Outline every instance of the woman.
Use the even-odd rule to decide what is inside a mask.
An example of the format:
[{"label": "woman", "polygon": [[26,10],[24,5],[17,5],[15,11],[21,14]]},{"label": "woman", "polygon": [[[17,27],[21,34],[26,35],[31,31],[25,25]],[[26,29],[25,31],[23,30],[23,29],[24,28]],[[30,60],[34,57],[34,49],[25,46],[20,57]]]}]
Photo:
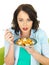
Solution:
[{"label": "woman", "polygon": [[[12,23],[13,25],[11,28],[6,30],[5,33],[5,64],[8,65],[40,65],[40,63],[44,65],[49,65],[49,48],[48,39],[44,31],[39,28],[39,21],[37,19],[37,13],[33,7],[32,5],[28,4],[23,4],[21,5],[15,10]],[[37,42],[34,46],[30,48],[30,47],[23,48],[21,49],[25,49],[26,50],[28,55],[27,60],[29,62],[24,61],[27,59],[25,58],[26,56],[22,59],[23,55],[25,55],[21,50],[20,51],[21,47],[17,46],[15,46],[14,41],[15,40],[19,38],[33,38],[37,40]],[[21,56],[21,60],[19,59]],[[21,54],[22,52],[22,56]]]}]

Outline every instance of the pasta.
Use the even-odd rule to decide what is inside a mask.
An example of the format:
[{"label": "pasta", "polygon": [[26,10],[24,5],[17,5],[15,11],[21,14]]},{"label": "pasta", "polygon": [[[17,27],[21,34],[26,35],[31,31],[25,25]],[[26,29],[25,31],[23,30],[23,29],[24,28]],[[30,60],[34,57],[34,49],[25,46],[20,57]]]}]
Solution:
[{"label": "pasta", "polygon": [[29,46],[35,43],[34,42],[32,39],[28,38],[21,38],[17,40],[16,43],[17,44],[21,46]]}]

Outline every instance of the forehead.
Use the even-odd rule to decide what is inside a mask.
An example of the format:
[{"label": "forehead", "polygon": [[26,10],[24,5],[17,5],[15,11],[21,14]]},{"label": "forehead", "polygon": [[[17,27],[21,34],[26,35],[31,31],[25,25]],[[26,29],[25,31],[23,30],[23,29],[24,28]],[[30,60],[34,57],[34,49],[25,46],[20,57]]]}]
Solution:
[{"label": "forehead", "polygon": [[18,14],[17,18],[29,18],[29,15],[24,11],[20,11]]}]

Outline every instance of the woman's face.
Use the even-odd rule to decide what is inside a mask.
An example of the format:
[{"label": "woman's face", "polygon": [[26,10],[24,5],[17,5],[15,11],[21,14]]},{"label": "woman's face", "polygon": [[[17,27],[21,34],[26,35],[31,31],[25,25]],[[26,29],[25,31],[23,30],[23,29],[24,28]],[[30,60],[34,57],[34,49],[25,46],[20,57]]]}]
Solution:
[{"label": "woman's face", "polygon": [[28,14],[24,11],[20,11],[17,17],[18,24],[21,31],[25,33],[29,32],[31,30],[33,23],[34,22],[30,19]]}]

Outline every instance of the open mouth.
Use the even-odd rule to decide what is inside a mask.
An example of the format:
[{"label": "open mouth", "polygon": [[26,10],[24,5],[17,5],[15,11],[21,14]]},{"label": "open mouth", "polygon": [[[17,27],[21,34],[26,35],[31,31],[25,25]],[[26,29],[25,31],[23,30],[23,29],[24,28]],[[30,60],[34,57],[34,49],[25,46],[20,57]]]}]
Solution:
[{"label": "open mouth", "polygon": [[24,31],[28,30],[27,26],[26,28],[23,28]]}]

